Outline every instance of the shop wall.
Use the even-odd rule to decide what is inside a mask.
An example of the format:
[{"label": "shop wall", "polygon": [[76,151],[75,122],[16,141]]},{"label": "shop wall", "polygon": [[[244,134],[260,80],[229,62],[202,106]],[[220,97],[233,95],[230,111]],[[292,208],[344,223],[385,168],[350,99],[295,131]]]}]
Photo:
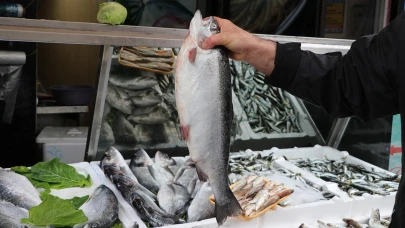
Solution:
[{"label": "shop wall", "polygon": [[[100,46],[61,44],[38,44],[38,77],[41,82],[48,91],[50,86],[56,84],[88,84],[95,85],[98,72],[100,57]],[[38,18],[43,19],[78,22],[97,22],[96,18],[99,4],[105,1],[97,0],[45,0],[38,1]]]}]

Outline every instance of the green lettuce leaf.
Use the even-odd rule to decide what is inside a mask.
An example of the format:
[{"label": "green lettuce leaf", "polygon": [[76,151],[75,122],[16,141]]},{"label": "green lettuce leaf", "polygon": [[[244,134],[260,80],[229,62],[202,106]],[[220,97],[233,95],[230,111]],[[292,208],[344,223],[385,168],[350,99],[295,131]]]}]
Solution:
[{"label": "green lettuce leaf", "polygon": [[88,200],[89,196],[90,195],[85,195],[87,196],[79,197],[75,197],[71,199],[67,199],[67,201],[74,205],[75,208],[78,209]]},{"label": "green lettuce leaf", "polygon": [[112,227],[110,228],[123,228],[123,226],[122,222],[119,221],[119,222],[114,223]]},{"label": "green lettuce leaf", "polygon": [[10,169],[15,172],[21,174],[31,173],[31,171],[28,167],[24,166],[13,166],[15,167],[11,167]]},{"label": "green lettuce leaf", "polygon": [[55,159],[45,162],[40,162],[36,164],[31,168],[32,174],[32,179],[36,180],[50,183],[51,188],[58,189],[73,187],[82,187],[91,186],[90,176],[86,177],[78,173],[75,168],[67,164],[60,162],[58,158],[53,158]]},{"label": "green lettuce leaf", "polygon": [[71,227],[77,224],[86,222],[88,219],[82,210],[77,210],[73,204],[68,201],[70,200],[64,200],[56,196],[48,195],[47,199],[37,206],[33,207],[29,211],[29,218],[23,218],[20,223],[36,226],[44,226],[65,227],[69,226]]}]

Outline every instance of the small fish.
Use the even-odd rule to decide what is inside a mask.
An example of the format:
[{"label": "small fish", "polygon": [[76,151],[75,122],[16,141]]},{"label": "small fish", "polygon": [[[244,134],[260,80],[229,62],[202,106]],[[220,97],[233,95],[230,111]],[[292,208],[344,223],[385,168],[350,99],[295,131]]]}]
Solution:
[{"label": "small fish", "polygon": [[256,194],[258,191],[262,189],[266,182],[265,182],[263,177],[259,177],[253,181],[252,184],[253,185],[251,189],[246,193],[245,198],[252,195]]},{"label": "small fish", "polygon": [[246,186],[247,182],[247,181],[246,177],[245,179],[243,179],[238,182],[233,186],[232,191],[235,192],[241,189]]},{"label": "small fish", "polygon": [[123,59],[133,62],[159,62],[166,63],[172,65],[174,62],[174,58],[172,57],[164,58],[150,57],[146,57],[140,56],[126,50],[121,50],[120,53],[120,57]]},{"label": "small fish", "polygon": [[167,122],[170,118],[170,115],[166,108],[164,108],[161,106],[155,106],[151,112],[143,114],[137,115],[130,115],[127,119],[136,123],[143,124],[159,124]]},{"label": "small fish", "polygon": [[178,213],[187,203],[190,199],[190,195],[185,187],[176,183],[169,183],[160,187],[160,189],[157,195],[157,198],[160,206],[166,213],[174,215]]},{"label": "small fish", "polygon": [[120,62],[126,65],[127,65],[138,68],[144,68],[156,70],[165,71],[169,71],[173,69],[172,66],[166,63],[158,62],[141,63],[137,62],[137,63],[130,61],[122,59],[121,60]]},{"label": "small fish", "polygon": [[261,207],[258,208],[258,211],[260,211],[276,203],[280,200],[280,199],[281,198],[276,195],[272,195],[274,196],[270,196],[270,198],[263,203]]},{"label": "small fish", "polygon": [[84,213],[89,220],[84,223],[75,225],[73,228],[82,228],[86,226],[97,228],[101,228],[108,227],[112,226],[118,219],[118,213],[119,209],[118,204],[118,200],[114,193],[106,186],[102,184],[96,188],[89,198],[80,208]]},{"label": "small fish", "polygon": [[28,179],[24,176],[19,174],[12,171],[5,170],[0,168],[0,200],[6,201],[11,203],[19,207],[29,210],[30,208],[38,205],[42,202],[39,196],[39,192],[37,190]]},{"label": "small fish", "polygon": [[[135,91],[127,90],[123,91],[127,93],[128,99],[130,99],[134,106],[146,108],[145,107],[155,106],[162,102],[163,98],[162,97],[155,89],[151,88],[148,89]],[[136,111],[135,113],[132,113],[132,115],[137,115]],[[153,111],[153,110],[154,109],[150,110]],[[148,110],[150,109],[145,109]]]},{"label": "small fish", "polygon": [[244,212],[245,216],[250,216],[255,210],[256,206],[253,204],[249,204],[244,208]]},{"label": "small fish", "polygon": [[111,74],[109,78],[109,83],[116,86],[129,90],[141,90],[151,88],[159,84],[155,76],[134,76],[123,74],[124,75],[119,75]]},{"label": "small fish", "polygon": [[209,184],[208,182],[204,182],[201,186],[200,190],[198,192],[195,196],[190,206],[189,205],[187,216],[188,214],[187,221],[190,222],[194,222],[215,217],[215,206],[209,202],[209,198],[213,193],[212,189]]},{"label": "small fish", "polygon": [[380,213],[378,208],[376,209],[372,209],[372,212],[368,223],[370,227],[371,228],[381,228],[385,227],[385,226],[381,224],[380,219]]},{"label": "small fish", "polygon": [[175,182],[187,188],[192,180],[197,179],[198,177],[195,167],[188,166],[184,171],[180,177],[174,179]]},{"label": "small fish", "polygon": [[30,227],[32,226],[27,226],[26,224],[22,224],[20,223],[22,218],[28,218],[29,216],[28,210],[17,206],[12,203],[1,200],[0,201],[0,227],[9,228],[7,227],[14,228],[25,228]]},{"label": "small fish", "polygon": [[153,48],[145,47],[125,47],[124,50],[128,51],[135,54],[145,57],[158,57],[163,58],[161,57],[168,58],[172,57],[173,53],[171,50],[158,50]]},{"label": "small fish", "polygon": [[175,178],[174,177],[174,175],[168,167],[171,166],[176,165],[176,162],[166,154],[159,151],[157,151],[154,160],[156,165],[162,174],[166,176],[166,178],[171,179]]},{"label": "small fish", "polygon": [[356,221],[352,219],[346,218],[344,218],[343,221],[350,225],[354,228],[363,228],[363,226],[361,225]]},{"label": "small fish", "polygon": [[250,182],[241,189],[235,192],[234,191],[234,195],[238,201],[239,200],[245,198],[246,193],[248,193],[251,188],[252,190],[253,184],[254,183]]}]

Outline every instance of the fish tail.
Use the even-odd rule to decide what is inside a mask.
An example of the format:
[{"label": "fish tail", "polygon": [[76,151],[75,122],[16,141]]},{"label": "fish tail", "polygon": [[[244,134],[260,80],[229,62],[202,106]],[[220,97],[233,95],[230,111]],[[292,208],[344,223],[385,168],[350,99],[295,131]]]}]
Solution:
[{"label": "fish tail", "polygon": [[242,214],[242,209],[239,203],[229,188],[228,187],[226,191],[226,195],[229,200],[229,202],[223,205],[219,205],[216,201],[215,206],[216,219],[219,226],[221,226],[226,220],[228,216],[234,217],[239,215]]}]

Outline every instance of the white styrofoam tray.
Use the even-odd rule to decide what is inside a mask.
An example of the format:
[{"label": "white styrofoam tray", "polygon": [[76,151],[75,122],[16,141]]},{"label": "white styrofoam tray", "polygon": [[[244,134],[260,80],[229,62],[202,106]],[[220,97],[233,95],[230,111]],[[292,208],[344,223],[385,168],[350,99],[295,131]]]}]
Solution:
[{"label": "white styrofoam tray", "polygon": [[[82,188],[80,187],[74,187],[62,189],[51,189],[50,194],[58,197],[64,199],[70,199],[74,197],[82,197],[87,195],[90,196],[98,186],[102,184],[102,183],[98,176],[94,170],[88,162],[80,162],[78,163],[68,164],[76,169],[78,173],[83,175],[87,177],[89,174],[92,185],[89,187]],[[119,205],[119,211],[118,216],[124,228],[135,228],[135,221],[129,217],[127,217],[120,205],[126,202],[119,198],[115,192],[118,199]],[[115,190],[109,186],[105,185],[109,188],[114,191]],[[7,168],[8,171],[11,168]]]}]

